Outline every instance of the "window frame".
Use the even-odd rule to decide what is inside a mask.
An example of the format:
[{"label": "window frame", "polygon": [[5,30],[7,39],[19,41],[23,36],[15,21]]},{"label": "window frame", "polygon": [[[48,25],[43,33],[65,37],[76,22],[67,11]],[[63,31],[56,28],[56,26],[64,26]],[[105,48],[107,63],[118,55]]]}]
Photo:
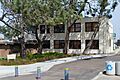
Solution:
[{"label": "window frame", "polygon": [[85,32],[94,32],[96,27],[97,29],[98,27],[98,32],[99,30],[99,26],[97,26],[98,24],[98,22],[85,22]]},{"label": "window frame", "polygon": [[[81,24],[80,22],[76,22],[78,23],[74,23],[74,25],[70,28],[70,32],[81,32]],[[78,30],[79,28],[80,30]]]},{"label": "window frame", "polygon": [[[42,42],[42,47],[43,49],[50,49],[50,40],[45,40]],[[46,44],[47,46],[45,46]],[[44,46],[45,46],[45,47]]]},{"label": "window frame", "polygon": [[81,49],[81,40],[70,40],[69,43],[69,49]]},{"label": "window frame", "polygon": [[[65,41],[63,40],[54,40],[54,49],[64,49]],[[56,48],[56,46],[57,46],[57,47]]]},{"label": "window frame", "polygon": [[44,34],[45,32],[45,25],[40,25],[40,34]]},{"label": "window frame", "polygon": [[[47,34],[49,34],[50,33],[50,27],[48,25],[45,26],[45,25],[40,25],[40,34],[45,34],[45,32],[47,30]],[[44,29],[42,30],[42,28]],[[44,28],[43,27],[44,27]],[[47,28],[47,29],[46,29]]]},{"label": "window frame", "polygon": [[59,25],[55,25],[54,28],[54,33],[65,33],[65,25],[63,24],[57,24]]},{"label": "window frame", "polygon": [[[99,49],[99,40],[93,40],[92,44],[90,48],[91,49]],[[86,49],[87,45],[90,41],[91,40],[85,40],[85,47]],[[95,44],[97,44],[97,46],[92,46]]]}]

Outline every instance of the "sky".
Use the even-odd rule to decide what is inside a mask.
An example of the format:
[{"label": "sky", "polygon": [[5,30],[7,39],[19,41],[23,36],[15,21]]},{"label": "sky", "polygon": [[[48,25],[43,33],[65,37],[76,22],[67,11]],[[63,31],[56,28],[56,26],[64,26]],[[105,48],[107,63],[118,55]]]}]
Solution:
[{"label": "sky", "polygon": [[120,39],[120,3],[119,3],[112,15],[113,16],[111,20],[111,22],[113,25],[113,30],[115,34],[116,32],[116,39]]},{"label": "sky", "polygon": [[[113,25],[113,30],[115,34],[116,32],[116,39],[120,39],[120,2],[113,13],[112,12],[112,17],[111,22]],[[1,9],[0,11],[0,17],[1,15]],[[0,21],[0,26],[2,24]],[[0,6],[1,6],[1,5],[0,4]],[[0,34],[0,36],[1,36],[1,35]]]}]

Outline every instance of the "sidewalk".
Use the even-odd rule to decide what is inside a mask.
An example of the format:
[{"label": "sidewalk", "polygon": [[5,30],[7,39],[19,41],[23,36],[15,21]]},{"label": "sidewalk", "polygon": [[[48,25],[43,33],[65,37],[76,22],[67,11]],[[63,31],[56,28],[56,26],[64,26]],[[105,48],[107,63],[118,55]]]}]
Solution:
[{"label": "sidewalk", "polygon": [[[112,75],[106,75],[101,72],[96,76],[96,77],[91,80],[120,80],[120,76]],[[113,52],[116,54],[120,54],[119,51],[120,53],[120,47]]]},{"label": "sidewalk", "polygon": [[[41,72],[43,72],[47,71],[53,67],[54,66],[58,64],[60,64],[74,61],[88,59],[98,58],[103,57],[116,55],[112,53],[110,54],[104,54],[100,55],[102,54],[97,55],[83,56],[79,56],[64,58],[51,60],[43,62],[35,63],[35,64],[21,65],[18,66],[19,71],[19,75],[23,75],[32,74],[32,72],[36,71],[38,66],[39,67],[41,68]],[[15,74],[15,66],[0,66],[0,78],[12,76],[16,75]]]},{"label": "sidewalk", "polygon": [[[89,56],[79,56],[64,58],[51,60],[43,62],[35,63],[35,64],[21,65],[18,66],[19,71],[19,75],[23,75],[32,74],[32,72],[36,71],[38,66],[39,67],[41,68],[41,72],[43,72],[47,71],[53,67],[54,66],[58,64],[60,64],[74,61],[88,59],[96,58],[108,56],[109,55],[91,55]],[[0,66],[0,78],[12,76],[16,75],[15,74],[15,66]]]},{"label": "sidewalk", "polygon": [[101,72],[96,76],[96,77],[91,80],[120,80],[120,76],[112,75],[106,75]]}]

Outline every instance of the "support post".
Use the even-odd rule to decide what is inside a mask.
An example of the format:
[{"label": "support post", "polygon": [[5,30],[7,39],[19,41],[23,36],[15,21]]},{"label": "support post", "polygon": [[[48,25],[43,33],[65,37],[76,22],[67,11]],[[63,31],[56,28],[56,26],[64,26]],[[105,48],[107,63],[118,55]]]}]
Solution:
[{"label": "support post", "polygon": [[69,80],[69,68],[65,68],[64,73],[64,80]]},{"label": "support post", "polygon": [[15,77],[18,77],[19,73],[18,70],[18,66],[15,66]]},{"label": "support post", "polygon": [[37,74],[36,79],[39,80],[41,79],[41,68],[39,67],[37,67]]}]

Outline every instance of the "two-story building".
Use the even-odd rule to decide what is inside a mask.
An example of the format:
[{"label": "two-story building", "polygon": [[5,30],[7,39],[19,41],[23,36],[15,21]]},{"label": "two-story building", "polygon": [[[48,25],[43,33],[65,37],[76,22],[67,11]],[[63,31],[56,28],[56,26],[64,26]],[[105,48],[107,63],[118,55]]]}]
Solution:
[{"label": "two-story building", "polygon": [[[98,33],[97,34],[93,41],[93,42],[89,50],[88,49],[88,53],[92,54],[95,53],[112,53],[113,51],[113,27],[109,20],[105,17],[100,18],[100,19],[96,17],[97,18],[93,17],[95,18],[86,18],[76,21],[76,23],[71,27],[70,32],[69,38],[68,53],[74,53],[78,54],[82,53],[87,45],[91,39],[92,34],[93,35],[95,28],[99,21],[100,21],[101,24],[100,24]],[[45,26],[46,25],[41,25],[40,28],[40,32],[41,36],[43,36],[45,32],[46,29],[47,31],[47,37],[43,44],[43,52],[63,52],[64,44],[65,44],[64,42],[65,38],[66,28],[64,24],[58,24],[60,25],[52,26],[47,26],[47,30]],[[31,40],[35,40],[35,36],[30,35],[26,34],[25,37],[26,41]]]}]

